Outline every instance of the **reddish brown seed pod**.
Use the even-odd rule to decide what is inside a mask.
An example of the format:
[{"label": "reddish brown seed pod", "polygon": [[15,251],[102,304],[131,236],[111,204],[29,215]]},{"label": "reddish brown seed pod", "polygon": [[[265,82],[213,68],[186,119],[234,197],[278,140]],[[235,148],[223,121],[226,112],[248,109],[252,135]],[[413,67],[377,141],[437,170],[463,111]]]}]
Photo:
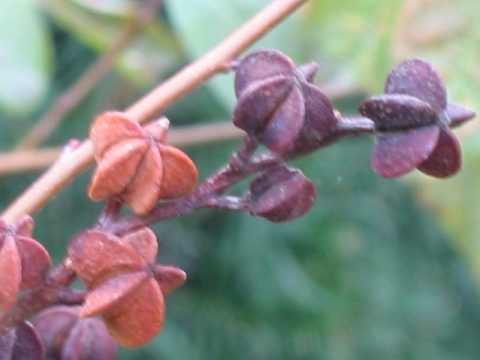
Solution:
[{"label": "reddish brown seed pod", "polygon": [[136,214],[145,214],[153,208],[158,200],[169,200],[183,196],[194,188],[198,179],[198,171],[192,160],[179,149],[165,144],[169,121],[164,117],[147,125],[143,128],[136,122],[126,117],[124,113],[113,111],[101,114],[93,123],[90,130],[90,137],[93,144],[95,157],[98,164],[91,181],[88,192],[89,196],[95,201],[114,196],[119,196]]},{"label": "reddish brown seed pod", "polygon": [[0,293],[0,313],[5,313],[14,305],[18,294],[20,290],[22,269],[21,262],[21,258],[15,241],[13,237],[5,234],[2,239],[0,239]]},{"label": "reddish brown seed pod", "polygon": [[16,299],[18,292],[30,289],[42,283],[51,265],[50,255],[42,245],[31,237],[34,225],[33,220],[30,216],[26,215],[11,225],[7,225],[3,219],[0,219],[0,285],[0,312],[7,311],[12,306]]},{"label": "reddish brown seed pod", "polygon": [[99,284],[118,274],[134,271],[138,271],[144,267],[144,260],[137,252],[132,244],[123,240],[116,236],[100,231],[91,230],[85,231],[75,236],[69,247],[68,252],[73,268],[79,277],[86,285],[88,289],[92,289]]},{"label": "reddish brown seed pod", "polygon": [[99,314],[103,319],[108,330],[116,341],[125,346],[134,347],[143,345],[153,339],[163,326],[165,313],[165,303],[164,296],[182,284],[186,277],[185,273],[179,269],[155,264],[158,247],[155,234],[148,228],[144,227],[135,230],[120,237],[94,230],[85,231],[77,235],[73,240],[68,250],[73,269],[85,284],[88,290],[84,303],[79,313],[81,319]]}]

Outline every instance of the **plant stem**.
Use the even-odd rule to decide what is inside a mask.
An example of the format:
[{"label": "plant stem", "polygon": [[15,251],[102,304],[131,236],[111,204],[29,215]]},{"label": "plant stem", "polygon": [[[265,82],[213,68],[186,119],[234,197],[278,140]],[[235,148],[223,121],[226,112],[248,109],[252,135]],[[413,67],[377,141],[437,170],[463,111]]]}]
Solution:
[{"label": "plant stem", "polygon": [[69,268],[67,263],[65,262],[58,266],[40,286],[28,292],[21,298],[17,301],[14,307],[0,317],[0,335],[9,329],[14,327],[27,318],[32,316],[41,310],[54,305],[66,304],[67,305],[80,305],[84,300],[86,292],[82,291],[78,291],[69,289],[70,284],[75,280],[76,276],[74,272]]},{"label": "plant stem", "polygon": [[375,128],[374,123],[371,119],[359,116],[352,116],[350,117],[342,117],[338,119],[337,129],[340,132],[347,134],[355,135],[361,133],[369,133],[371,134],[375,132]]},{"label": "plant stem", "polygon": [[236,210],[245,210],[249,207],[245,201],[239,200],[232,201],[234,197],[226,197],[222,196],[224,192],[237,183],[246,178],[254,174],[267,169],[283,161],[281,156],[270,152],[254,155],[252,151],[256,145],[256,140],[246,137],[238,152],[234,154],[228,164],[219,170],[190,193],[180,199],[159,205],[146,215],[135,215],[120,219],[116,222],[102,227],[100,223],[98,230],[120,235],[144,226],[148,226],[157,222],[189,213],[202,208],[209,208],[217,206],[219,208],[229,206]]},{"label": "plant stem", "polygon": [[[227,70],[229,62],[299,7],[308,0],[275,0],[268,5],[209,52],[154,89],[127,109],[125,115],[139,122],[143,123],[164,110],[185,95],[219,72]],[[91,141],[87,140],[70,156],[69,160],[56,164],[44,174],[13,203],[5,210],[2,216],[7,223],[13,222],[20,216],[24,214],[34,215],[59,192],[93,162],[93,149]]]},{"label": "plant stem", "polygon": [[[221,122],[187,126],[176,128],[170,128],[168,135],[168,143],[174,146],[181,147],[185,147],[234,139],[244,136],[244,132],[234,127],[231,121],[221,121]],[[60,147],[50,148],[32,150],[20,150],[7,153],[0,153],[0,176],[10,174],[26,172],[44,169],[56,162],[64,149]]]}]

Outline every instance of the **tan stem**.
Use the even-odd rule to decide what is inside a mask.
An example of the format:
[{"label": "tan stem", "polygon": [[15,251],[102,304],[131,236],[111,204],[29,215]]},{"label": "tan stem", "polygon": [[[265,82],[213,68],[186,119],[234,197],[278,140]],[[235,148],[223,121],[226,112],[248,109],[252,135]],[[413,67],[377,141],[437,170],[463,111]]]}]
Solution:
[{"label": "tan stem", "polygon": [[[126,110],[128,116],[142,123],[163,111],[176,101],[216,74],[227,69],[229,62],[308,0],[274,0],[209,52],[173,76],[136,102]],[[35,214],[71,181],[88,167],[93,161],[93,149],[90,141],[86,139],[80,147],[63,161],[59,161],[46,172],[6,209],[2,215],[4,220],[9,223],[14,221],[23,214]]]},{"label": "tan stem", "polygon": [[[234,127],[230,121],[224,121],[222,122],[189,126],[178,128],[173,128],[169,130],[168,141],[169,144],[180,147],[185,147],[240,138],[245,133]],[[0,154],[0,176],[17,173],[21,173],[45,169],[50,166],[58,160],[62,152],[62,147],[32,150],[20,150],[9,153]]]},{"label": "tan stem", "polygon": [[123,33],[119,36],[105,52],[72,86],[61,94],[53,105],[35,125],[23,138],[18,144],[17,149],[21,150],[32,149],[38,146],[45,140],[68,113],[74,109],[106,74],[112,69],[114,60],[154,18],[157,8],[161,5],[161,1],[157,0],[151,0],[144,8],[140,9],[134,14],[132,22],[127,26]]}]

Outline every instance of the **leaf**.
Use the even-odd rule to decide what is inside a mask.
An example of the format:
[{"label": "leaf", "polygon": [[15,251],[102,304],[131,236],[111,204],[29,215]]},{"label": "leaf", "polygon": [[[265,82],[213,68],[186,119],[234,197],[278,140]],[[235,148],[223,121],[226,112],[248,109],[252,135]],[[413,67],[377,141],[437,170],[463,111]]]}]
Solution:
[{"label": "leaf", "polygon": [[104,0],[100,1],[92,0],[72,0],[72,2],[81,6],[89,10],[102,14],[113,16],[119,16],[124,15],[130,11],[136,5],[134,0]]},{"label": "leaf", "polygon": [[36,2],[32,0],[2,0],[0,6],[0,107],[11,116],[26,116],[31,113],[43,98],[49,83],[53,50],[47,30],[42,21],[41,14],[37,8]]},{"label": "leaf", "polygon": [[369,0],[350,0],[344,1],[340,4],[334,0],[327,0],[323,1],[313,1],[307,4],[304,13],[309,41],[322,55],[322,71],[330,81],[346,80],[351,83],[365,87],[370,91],[382,89],[385,77],[395,61],[394,57],[395,43],[394,45],[395,27],[401,5],[406,2],[399,0],[387,0],[383,1]]},{"label": "leaf", "polygon": [[[99,2],[92,2],[87,5],[87,1],[82,1],[82,5],[78,5],[79,1],[69,0],[43,0],[45,8],[57,23],[61,27],[70,33],[88,46],[98,51],[105,51],[125,30],[129,26],[134,9],[129,2],[120,1],[109,11],[101,10],[102,6],[98,6]],[[158,18],[154,23],[149,24],[146,29],[134,39],[131,43],[118,57],[116,63],[119,69],[129,80],[138,85],[150,84],[153,79],[157,78],[177,62],[180,51],[177,42],[170,29]]]},{"label": "leaf", "polygon": [[[270,1],[262,0],[204,0],[201,6],[187,5],[185,1],[166,1],[166,8],[173,25],[182,41],[190,59],[198,58],[216,45],[262,8],[267,5]],[[299,43],[300,36],[302,29],[299,22],[298,15],[294,15],[275,29],[256,44],[254,48],[274,48],[286,52],[295,60],[305,60],[303,48]],[[232,88],[233,75],[217,77],[208,83],[215,94],[227,108],[232,108],[235,103],[234,92]]]}]

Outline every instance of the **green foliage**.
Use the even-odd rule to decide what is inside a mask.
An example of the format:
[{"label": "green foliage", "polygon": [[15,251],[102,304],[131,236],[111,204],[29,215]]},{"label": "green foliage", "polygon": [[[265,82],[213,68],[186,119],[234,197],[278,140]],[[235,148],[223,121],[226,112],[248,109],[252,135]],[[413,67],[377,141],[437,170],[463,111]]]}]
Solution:
[{"label": "green foliage", "polygon": [[[119,38],[128,26],[133,26],[134,18],[138,11],[131,1],[118,1],[114,3],[105,3],[103,8],[102,3],[69,1],[59,0],[45,0],[44,5],[49,14],[55,19],[56,23],[89,46],[97,51],[104,51],[110,47],[114,40]],[[170,70],[173,62],[178,60],[178,45],[171,31],[161,19],[148,26],[116,60],[121,73],[135,84],[144,86],[149,84],[151,79],[159,76]]]},{"label": "green foliage", "polygon": [[11,116],[21,116],[30,113],[44,98],[45,91],[48,88],[52,57],[52,46],[47,29],[39,12],[36,2],[32,0],[5,0],[0,3],[0,62],[1,66],[0,75],[0,109],[4,111]]},{"label": "green foliage", "polygon": [[[248,0],[209,0],[202,2],[202,6],[188,5],[183,1],[170,1],[166,2],[168,16],[184,45],[187,55],[191,60],[199,57],[224,39],[226,35],[234,31],[255,13],[268,3],[268,1]],[[303,39],[301,35],[302,26],[297,15],[293,15],[272,32],[258,42],[254,47],[269,47],[276,48],[289,54],[293,59],[301,61],[306,60],[302,45],[298,40]],[[216,95],[228,109],[233,109],[235,99],[232,84],[233,75],[216,78],[208,84]]]}]

